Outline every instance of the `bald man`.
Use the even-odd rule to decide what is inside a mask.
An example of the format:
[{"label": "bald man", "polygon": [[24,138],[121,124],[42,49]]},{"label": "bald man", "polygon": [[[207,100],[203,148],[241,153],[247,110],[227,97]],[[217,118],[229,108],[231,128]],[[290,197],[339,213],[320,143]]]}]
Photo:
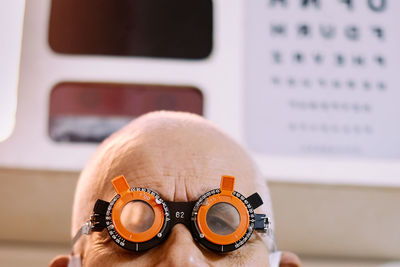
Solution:
[{"label": "bald man", "polygon": [[[258,191],[264,202],[255,212],[263,213],[272,219],[271,203],[266,185],[252,160],[246,152],[228,136],[202,117],[187,113],[162,111],[150,113],[140,117],[104,141],[83,170],[77,185],[73,207],[72,232],[74,236],[89,218],[98,199],[109,202],[117,195],[117,191],[128,187],[148,188],[158,193],[160,198],[167,203],[192,203],[205,193],[213,189],[219,188],[222,176],[235,177],[234,190],[247,197]],[[254,232],[246,243],[239,248],[229,252],[221,253],[208,248],[197,242],[188,226],[183,223],[178,223],[172,226],[166,239],[156,246],[141,252],[130,251],[121,247],[110,236],[107,229],[91,232],[80,237],[73,247],[72,256],[58,256],[51,262],[50,266],[111,266],[270,266],[270,236]],[[275,266],[301,266],[297,256],[288,252],[275,255],[275,262],[281,262]],[[121,175],[125,177],[127,184],[122,180]]]}]

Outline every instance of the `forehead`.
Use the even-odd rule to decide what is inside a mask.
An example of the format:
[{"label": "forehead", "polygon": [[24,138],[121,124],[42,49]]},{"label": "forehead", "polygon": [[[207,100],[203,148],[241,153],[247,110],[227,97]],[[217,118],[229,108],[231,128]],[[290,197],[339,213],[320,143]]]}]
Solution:
[{"label": "forehead", "polygon": [[221,175],[230,175],[236,177],[235,190],[244,194],[254,192],[254,179],[255,173],[253,163],[243,149],[227,136],[209,125],[204,121],[194,123],[177,124],[171,127],[170,123],[166,125],[159,122],[155,125],[143,123],[138,125],[135,131],[123,131],[110,142],[107,149],[102,152],[101,159],[96,166],[96,170],[104,170],[105,175],[96,175],[104,186],[101,190],[110,197],[115,193],[110,182],[112,178],[123,174],[131,187],[145,187],[156,191],[167,201],[189,201],[196,200],[201,194],[212,189],[219,188]]}]

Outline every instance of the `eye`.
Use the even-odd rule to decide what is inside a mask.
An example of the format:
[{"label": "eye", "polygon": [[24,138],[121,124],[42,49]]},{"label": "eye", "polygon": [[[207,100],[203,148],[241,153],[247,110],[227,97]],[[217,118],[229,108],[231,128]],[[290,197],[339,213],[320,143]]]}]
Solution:
[{"label": "eye", "polygon": [[236,208],[230,204],[222,202],[223,203],[218,203],[211,207],[206,216],[207,225],[210,229],[212,231],[216,234],[221,235],[227,235],[231,234],[238,228],[240,221],[240,216]]},{"label": "eye", "polygon": [[229,224],[229,223],[222,219],[217,217],[211,217],[207,218],[207,224],[212,231],[217,234],[222,235],[227,235],[232,233],[237,229],[233,227]]},{"label": "eye", "polygon": [[151,206],[145,202],[139,200],[135,200],[126,204],[122,210],[120,218],[123,226],[133,233],[140,233],[145,231],[149,229],[153,225],[155,216],[154,212]]}]

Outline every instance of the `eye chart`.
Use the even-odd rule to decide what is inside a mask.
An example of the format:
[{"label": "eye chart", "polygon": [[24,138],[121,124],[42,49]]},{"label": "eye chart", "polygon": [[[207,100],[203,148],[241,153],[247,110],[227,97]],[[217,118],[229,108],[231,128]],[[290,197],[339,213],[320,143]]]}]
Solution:
[{"label": "eye chart", "polygon": [[246,29],[245,88],[246,118],[245,127],[247,144],[254,151],[265,154],[297,156],[302,155],[371,158],[400,158],[400,1],[382,0],[263,0],[265,1],[247,1],[246,18]]}]

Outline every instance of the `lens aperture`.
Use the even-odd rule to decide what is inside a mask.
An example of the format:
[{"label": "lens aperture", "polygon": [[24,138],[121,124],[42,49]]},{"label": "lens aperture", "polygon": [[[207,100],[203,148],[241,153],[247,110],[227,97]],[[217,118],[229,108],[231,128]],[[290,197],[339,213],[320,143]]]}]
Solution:
[{"label": "lens aperture", "polygon": [[130,202],[129,202],[123,207],[120,218],[123,226],[129,231],[133,233],[141,233],[149,229],[153,225],[155,216],[153,209],[150,205],[143,201],[139,200],[135,200]]},{"label": "lens aperture", "polygon": [[221,202],[216,204],[211,207],[207,213],[206,218],[207,225],[213,233],[220,235],[227,235],[231,234],[238,228],[240,221],[240,216],[238,210],[234,206],[230,204],[225,202]]}]

